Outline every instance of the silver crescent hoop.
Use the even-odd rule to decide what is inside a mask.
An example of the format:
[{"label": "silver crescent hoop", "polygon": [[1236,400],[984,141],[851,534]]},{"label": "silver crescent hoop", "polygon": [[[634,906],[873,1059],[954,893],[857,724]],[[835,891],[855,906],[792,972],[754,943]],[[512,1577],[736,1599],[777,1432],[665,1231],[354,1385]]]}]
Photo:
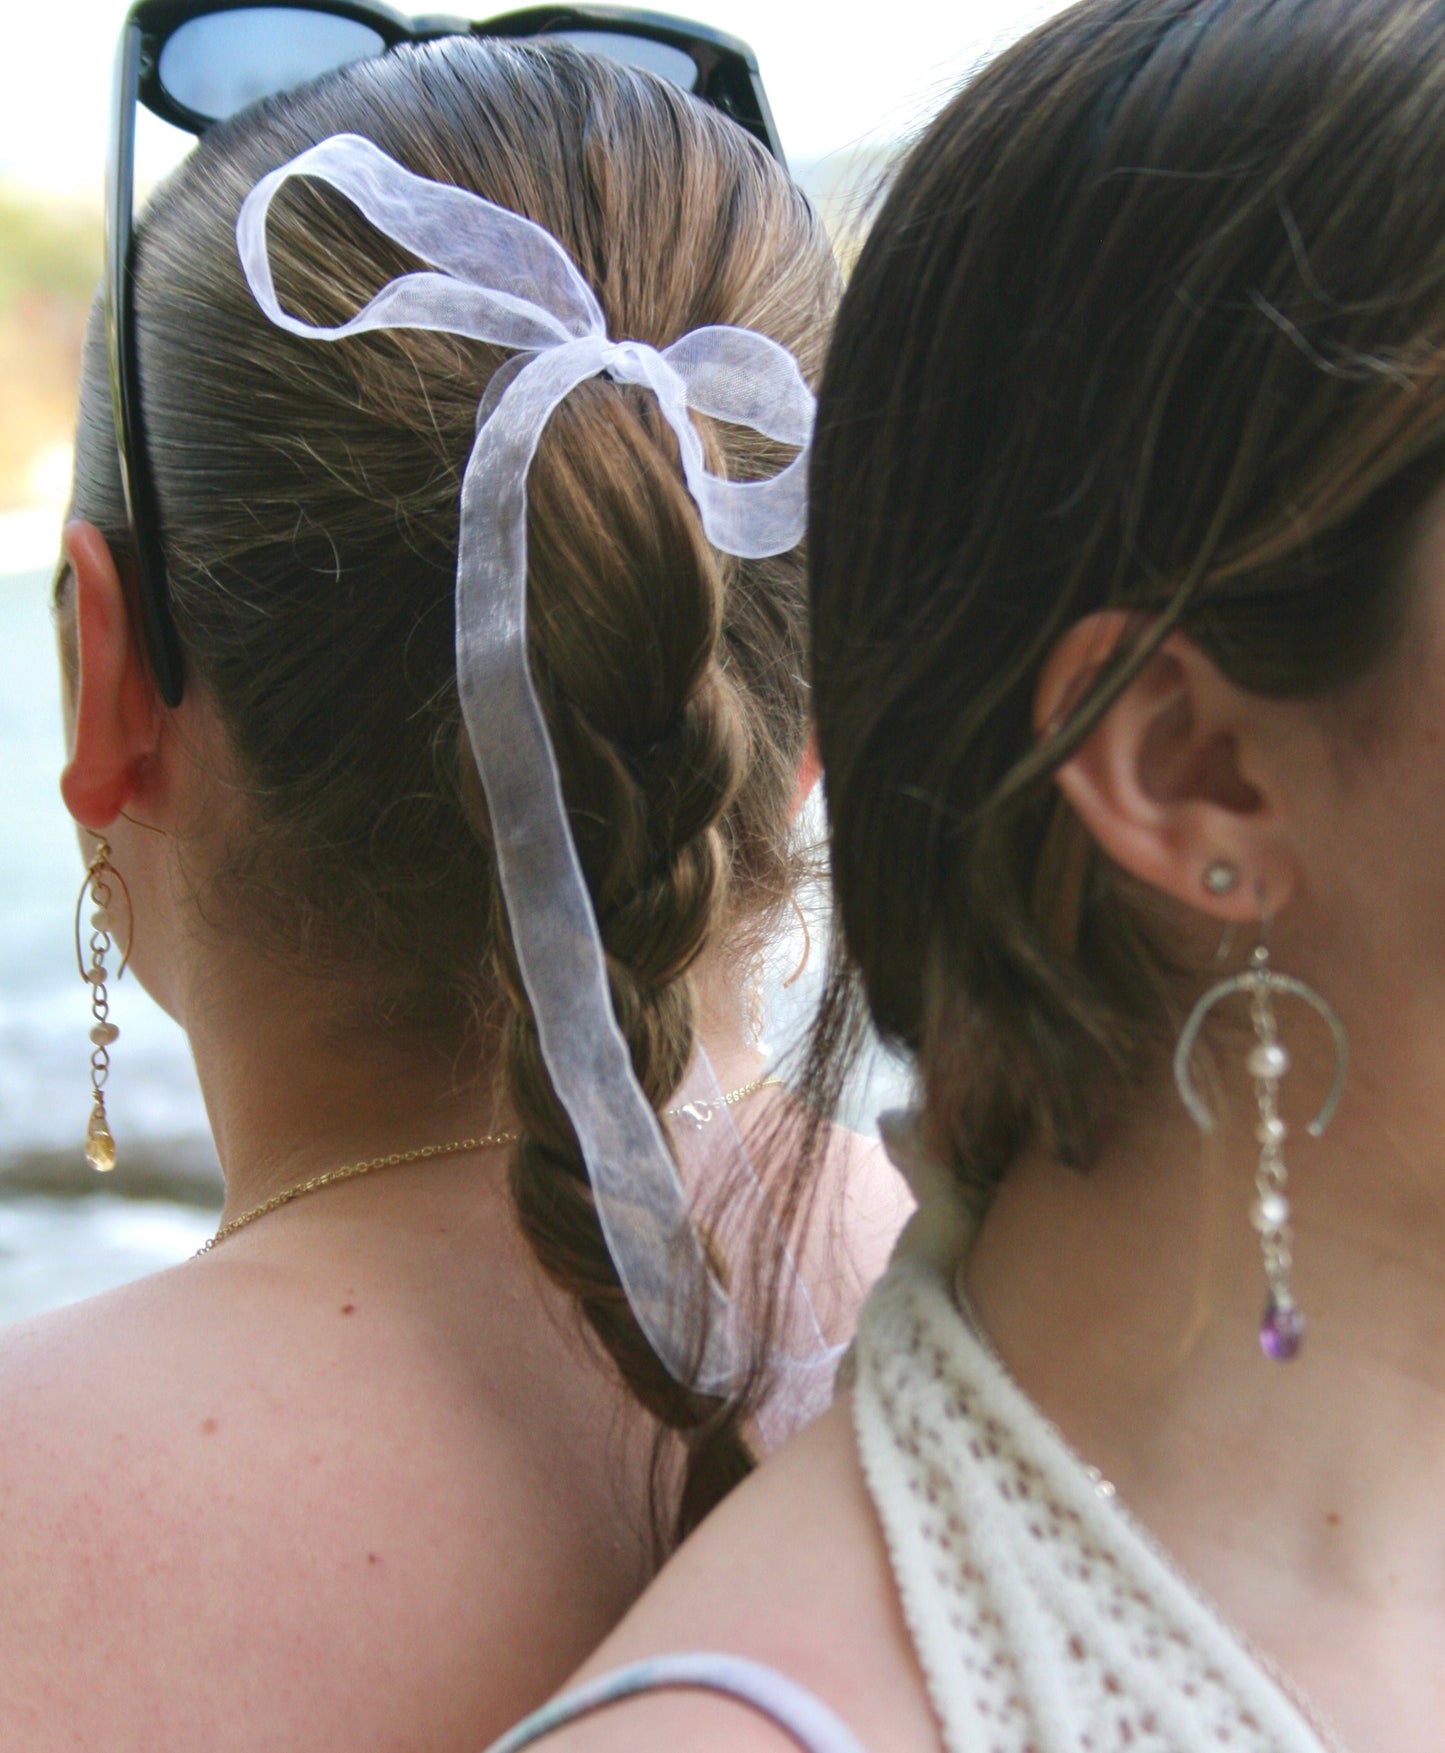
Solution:
[{"label": "silver crescent hoop", "polygon": [[1213,1132],[1215,1121],[1200,1096],[1192,1078],[1191,1062],[1208,1013],[1222,1000],[1237,993],[1256,993],[1262,989],[1297,997],[1313,1008],[1329,1028],[1334,1044],[1336,1060],[1334,1077],[1322,1107],[1306,1128],[1311,1136],[1319,1137],[1333,1120],[1343,1088],[1349,1060],[1348,1038],[1338,1014],[1320,994],[1300,980],[1265,969],[1251,969],[1220,982],[1207,990],[1194,1006],[1180,1034],[1174,1056],[1173,1073],[1182,1101],[1201,1131],[1207,1134]]}]

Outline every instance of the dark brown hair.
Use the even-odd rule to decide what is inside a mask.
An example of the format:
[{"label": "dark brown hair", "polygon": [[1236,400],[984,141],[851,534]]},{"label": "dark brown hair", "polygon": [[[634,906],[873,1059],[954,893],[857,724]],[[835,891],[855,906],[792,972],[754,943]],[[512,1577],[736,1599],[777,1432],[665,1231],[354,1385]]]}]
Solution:
[{"label": "dark brown hair", "polygon": [[[1445,468],[1445,7],[1436,0],[1084,0],[1003,54],[952,101],[908,157],[850,280],[825,376],[813,477],[814,688],[845,950],[815,1040],[815,1080],[827,1090],[865,999],[883,1033],[921,1057],[932,1142],[983,1195],[1023,1144],[1039,1140],[1066,1160],[1088,1162],[1101,1118],[1156,1064],[1181,991],[1158,911],[1102,859],[1053,784],[1051,775],[1170,626],[1182,626],[1236,683],[1267,696],[1324,696],[1365,675],[1389,649],[1402,612],[1401,559],[1413,519]],[[1061,729],[1036,744],[1031,711],[1042,660],[1067,627],[1106,605],[1138,610],[1135,639]]]},{"label": "dark brown hair", "polygon": [[[602,1239],[573,1131],[553,1092],[512,955],[477,778],[461,727],[452,652],[459,485],[481,393],[502,355],[444,334],[376,334],[322,347],[271,327],[242,281],[233,234],[239,204],[261,175],[313,142],[343,130],[365,135],[413,171],[473,190],[539,223],[559,239],[601,301],[610,335],[663,345],[706,323],[737,323],[772,335],[816,373],[837,283],[823,228],[776,162],[730,122],[661,81],[556,45],[512,45],[461,38],[360,63],[214,129],[152,202],[140,235],[138,308],[143,397],[161,504],[171,594],[191,683],[207,689],[229,731],[250,803],[247,831],[203,896],[212,913],[329,984],[346,1025],[441,1045],[472,1078],[500,1062],[502,1090],[526,1132],[511,1174],[516,1208],[540,1263],[576,1300],[634,1395],[692,1451],[680,1522],[685,1527],[748,1467],[741,1407],[689,1394],[671,1380],[637,1329]],[[710,548],[682,479],[675,441],[647,393],[598,378],[578,388],[552,417],[530,475],[528,608],[533,665],[607,954],[614,1004],[644,1090],[660,1108],[675,1091],[694,1046],[693,964],[705,946],[734,943],[790,893],[787,815],[806,730],[802,555],[739,564]],[[268,234],[282,303],[311,322],[338,322],[411,262],[326,189],[293,183],[273,205]],[[98,523],[124,562],[128,550],[98,337],[92,337],[77,464],[74,512]],[[778,467],[776,448],[739,429],[707,429],[713,465],[745,477]]]}]

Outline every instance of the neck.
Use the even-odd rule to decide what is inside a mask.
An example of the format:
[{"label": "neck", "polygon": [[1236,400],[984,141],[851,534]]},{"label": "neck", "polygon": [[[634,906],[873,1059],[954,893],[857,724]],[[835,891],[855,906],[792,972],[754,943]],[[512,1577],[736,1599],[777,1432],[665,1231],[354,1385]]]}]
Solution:
[{"label": "neck", "polygon": [[[506,1099],[495,1048],[484,1041],[463,1060],[454,1050],[359,1029],[340,1020],[333,995],[306,988],[281,972],[242,961],[218,974],[212,961],[206,986],[185,1008],[185,1022],[226,1184],[224,1222],[317,1175],[361,1160],[515,1130],[517,1121]],[[733,982],[721,964],[703,966],[699,983],[699,1036],[722,1089],[732,1089],[760,1075],[762,1059],[748,1043]],[[344,1202],[353,1214],[370,1203],[391,1205],[394,1184],[408,1177],[442,1187],[448,1200],[495,1199],[495,1174],[483,1178],[456,1172],[464,1157],[348,1182]],[[500,1170],[506,1155],[488,1152]],[[327,1193],[332,1210],[341,1202]]]},{"label": "neck", "polygon": [[[1333,1602],[1343,1621],[1360,1608],[1445,1616],[1445,1510],[1437,1485],[1445,1428],[1445,1169],[1439,1150],[1445,1119],[1428,1054],[1406,1065],[1400,1026],[1379,1042],[1359,1036],[1346,1099],[1327,1136],[1306,1138],[1307,1102],[1289,1118],[1296,1299],[1309,1321],[1303,1351],[1290,1363],[1266,1360],[1256,1336],[1267,1289],[1250,1214],[1257,1149],[1248,1085],[1228,1084],[1218,1102],[1236,1120],[1202,1142],[1169,1090],[1121,1122],[1085,1175],[1033,1153],[1011,1166],[966,1267],[969,1293],[1007,1364],[1083,1457],[1112,1478],[1122,1497],[1263,1645],[1290,1660],[1290,1613],[1303,1625]],[[1301,1085],[1313,1094],[1329,1081],[1324,1065],[1307,1063]]]}]

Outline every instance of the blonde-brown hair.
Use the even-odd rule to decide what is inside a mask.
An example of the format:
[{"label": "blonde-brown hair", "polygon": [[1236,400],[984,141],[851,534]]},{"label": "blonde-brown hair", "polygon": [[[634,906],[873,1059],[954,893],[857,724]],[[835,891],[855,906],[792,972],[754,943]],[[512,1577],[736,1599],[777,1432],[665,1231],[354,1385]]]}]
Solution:
[{"label": "blonde-brown hair", "polygon": [[[815,376],[837,284],[828,242],[809,205],[769,155],[727,120],[659,80],[566,48],[458,38],[359,64],[215,128],[154,200],[140,234],[138,317],[143,398],[159,493],[172,601],[188,671],[216,701],[244,773],[252,821],[210,890],[220,914],[344,993],[348,1024],[441,1043],[476,1075],[495,1054],[526,1136],[512,1167],[514,1203],[538,1260],[576,1300],[637,1399],[692,1450],[679,1523],[684,1528],[747,1469],[740,1404],[718,1404],[677,1387],[637,1330],[598,1228],[574,1134],[552,1091],[515,965],[491,857],[485,808],[460,721],[453,663],[453,590],[460,481],[483,388],[503,355],[444,334],[374,334],[322,349],[272,328],[242,281],[233,235],[238,205],[262,174],[328,134],[358,132],[416,172],[470,189],[539,223],[560,240],[598,296],[612,336],[663,345],[706,323],[736,323],[772,335]],[[691,970],[704,948],[736,944],[791,892],[787,815],[806,729],[802,555],[741,564],[711,549],[682,480],[675,441],[646,392],[596,379],[571,394],[549,423],[530,476],[528,606],[532,662],[607,955],[614,1005],[644,1090],[660,1108],[675,1091],[693,1049],[696,1000]],[[282,302],[311,322],[337,322],[410,262],[327,190],[291,185],[273,206],[268,231]],[[91,347],[74,506],[127,554],[99,348]],[[755,435],[712,427],[704,435],[714,463],[733,476],[769,473],[781,459]]]}]

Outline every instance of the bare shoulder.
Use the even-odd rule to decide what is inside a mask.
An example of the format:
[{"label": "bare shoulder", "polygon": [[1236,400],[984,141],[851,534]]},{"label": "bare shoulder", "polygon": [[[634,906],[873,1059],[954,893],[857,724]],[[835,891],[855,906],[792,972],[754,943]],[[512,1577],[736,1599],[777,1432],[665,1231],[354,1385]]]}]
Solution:
[{"label": "bare shoulder", "polygon": [[[174,1271],[0,1333],[0,1399],[12,1412],[0,1429],[0,1689],[10,1730],[29,1753],[105,1747],[107,1753],[177,1753],[194,1745],[195,1722],[214,1724],[213,1749],[423,1746],[472,1752],[554,1686],[635,1597],[639,1574],[619,1561],[619,1523],[564,1457],[544,1491],[538,1448],[568,1456],[576,1430],[532,1429],[474,1368],[347,1280],[322,1299],[258,1265]],[[577,1459],[600,1479],[618,1474],[601,1452]],[[246,1660],[216,1662],[217,1651],[241,1649]]]},{"label": "bare shoulder", "polygon": [[[868,1748],[897,1753],[938,1753],[939,1741],[892,1581],[887,1555],[856,1456],[846,1399],[776,1455],[705,1522],[582,1671],[582,1680],[675,1651],[712,1651],[741,1656],[774,1668],[821,1699]],[[797,1753],[797,1743],[761,1715],[705,1692],[689,1690],[616,1703],[584,1722],[546,1738],[545,1753],[647,1753],[684,1748],[699,1753]]]},{"label": "bare shoulder", "polygon": [[[163,1274],[160,1281],[130,1286],[0,1331],[0,1401],[12,1412],[0,1430],[0,1685],[11,1721],[25,1725],[27,1746],[89,1745],[88,1708],[70,1689],[95,1682],[91,1664],[116,1659],[113,1628],[124,1620],[144,1625],[156,1575],[165,1572],[183,1594],[186,1570],[207,1564],[203,1550],[181,1565],[176,1534],[189,1520],[194,1541],[198,1523],[191,1511],[199,1494],[224,1502],[225,1484],[210,1460],[225,1451],[236,1416],[222,1380],[188,1365],[187,1353],[204,1345],[198,1313],[176,1296],[177,1274]],[[152,1656],[142,1643],[131,1674],[141,1676]]]},{"label": "bare shoulder", "polygon": [[[27,1526],[16,1508],[48,1501],[57,1515],[68,1501],[65,1533],[74,1536],[88,1513],[100,1518],[101,1504],[84,1499],[86,1484],[105,1479],[125,1500],[147,1466],[158,1466],[185,1423],[210,1434],[207,1418],[219,1429],[215,1391],[207,1393],[200,1358],[206,1343],[198,1317],[204,1310],[177,1293],[179,1274],[167,1273],[0,1330],[0,1400],[15,1413],[0,1428],[0,1562],[10,1567],[41,1531]],[[188,1353],[195,1353],[195,1367],[187,1368]]]}]

